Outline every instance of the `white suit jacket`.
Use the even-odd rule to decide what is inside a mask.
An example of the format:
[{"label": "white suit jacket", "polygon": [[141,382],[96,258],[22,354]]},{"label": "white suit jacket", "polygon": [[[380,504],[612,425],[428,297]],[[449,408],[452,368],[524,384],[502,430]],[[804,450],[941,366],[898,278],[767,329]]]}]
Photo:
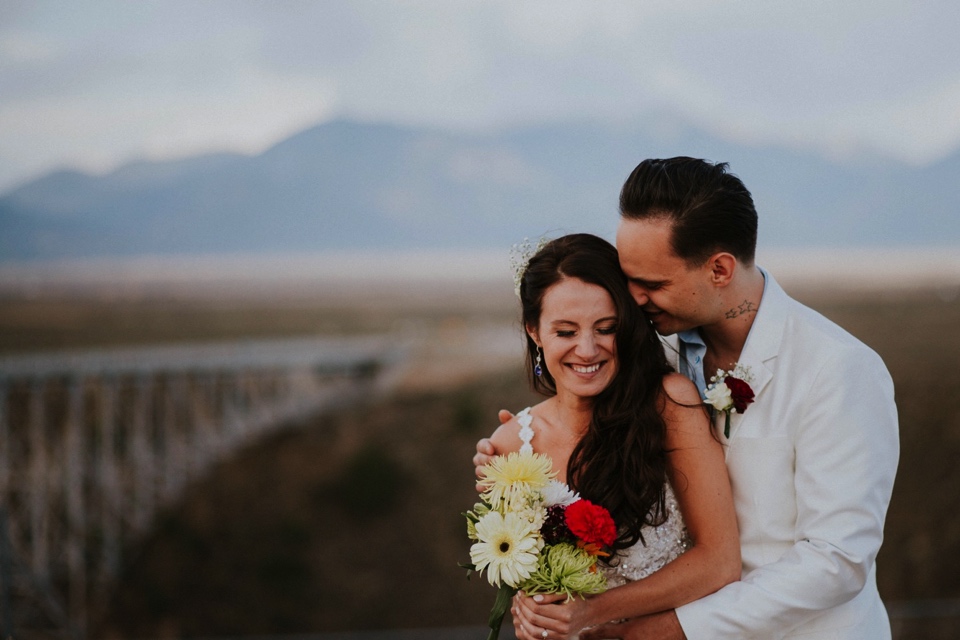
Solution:
[{"label": "white suit jacket", "polygon": [[826,318],[790,298],[767,273],[763,297],[740,360],[754,375],[755,402],[742,414],[733,414],[729,442],[722,436],[722,416],[717,416],[718,436],[724,443],[740,532],[743,567],[742,580],[676,610],[688,640],[763,638],[846,639],[882,640],[891,636],[888,618],[876,588],[875,566],[899,456],[898,426],[892,381],[879,355]]}]

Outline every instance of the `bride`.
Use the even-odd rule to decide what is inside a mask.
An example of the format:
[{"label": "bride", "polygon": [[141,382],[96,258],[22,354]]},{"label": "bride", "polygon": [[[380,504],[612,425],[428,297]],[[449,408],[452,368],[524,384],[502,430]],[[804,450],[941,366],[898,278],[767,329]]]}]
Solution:
[{"label": "bride", "polygon": [[[700,598],[739,578],[741,566],[738,533],[729,481],[720,444],[714,436],[695,385],[669,367],[660,340],[631,297],[619,265],[616,249],[603,239],[587,234],[573,234],[549,242],[529,260],[521,275],[519,289],[533,387],[549,398],[509,419],[490,439],[498,455],[528,446],[551,457],[557,477],[583,497],[608,508],[619,528],[619,536],[604,567],[609,589],[600,595],[566,601],[563,595],[516,596],[511,610],[518,640],[573,639],[582,628],[670,609]],[[481,466],[490,459],[478,453],[474,464]]]}]

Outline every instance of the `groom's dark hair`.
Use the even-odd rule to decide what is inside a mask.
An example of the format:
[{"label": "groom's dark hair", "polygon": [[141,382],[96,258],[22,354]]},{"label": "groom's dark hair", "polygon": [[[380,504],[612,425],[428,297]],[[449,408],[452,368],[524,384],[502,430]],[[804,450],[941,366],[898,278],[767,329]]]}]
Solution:
[{"label": "groom's dark hair", "polygon": [[699,266],[718,250],[728,252],[745,264],[753,264],[757,235],[757,215],[751,194],[740,179],[727,171],[727,163],[711,163],[704,160],[687,157],[675,157],[667,159],[648,159],[639,164],[624,183],[620,197],[620,213],[624,220],[649,219],[666,219],[672,222],[672,244],[675,254],[692,266]]}]

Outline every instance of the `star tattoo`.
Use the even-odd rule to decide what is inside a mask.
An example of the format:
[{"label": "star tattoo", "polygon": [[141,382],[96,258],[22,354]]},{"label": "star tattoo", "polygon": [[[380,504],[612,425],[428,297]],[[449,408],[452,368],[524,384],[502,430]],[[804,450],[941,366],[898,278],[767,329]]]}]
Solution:
[{"label": "star tattoo", "polygon": [[748,313],[756,312],[757,308],[755,304],[748,300],[744,300],[744,302],[737,307],[731,309],[726,312],[725,317],[728,319],[732,319]]}]

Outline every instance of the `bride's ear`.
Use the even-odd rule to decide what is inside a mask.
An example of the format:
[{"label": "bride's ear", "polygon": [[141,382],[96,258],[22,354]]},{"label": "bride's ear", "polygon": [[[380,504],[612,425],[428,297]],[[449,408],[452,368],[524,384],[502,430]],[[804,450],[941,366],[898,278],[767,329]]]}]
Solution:
[{"label": "bride's ear", "polygon": [[533,342],[539,346],[541,345],[538,333],[537,328],[529,325],[525,327],[525,329],[527,334]]}]

